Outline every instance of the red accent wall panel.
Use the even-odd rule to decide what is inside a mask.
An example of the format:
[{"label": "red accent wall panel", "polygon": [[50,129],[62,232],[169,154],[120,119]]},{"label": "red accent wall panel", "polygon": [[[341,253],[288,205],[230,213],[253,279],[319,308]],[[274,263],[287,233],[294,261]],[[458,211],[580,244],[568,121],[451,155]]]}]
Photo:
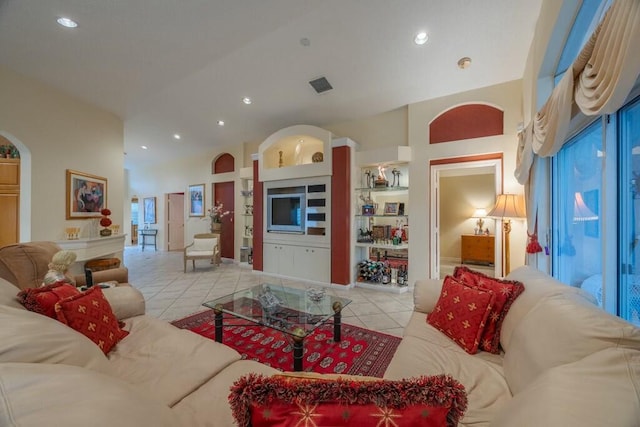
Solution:
[{"label": "red accent wall panel", "polygon": [[430,138],[429,144],[469,139],[495,135],[503,135],[504,115],[503,110],[484,104],[470,104],[456,107],[449,110],[443,113],[431,122],[429,126]]},{"label": "red accent wall panel", "polygon": [[[221,243],[220,247],[221,257],[234,259],[235,250],[235,233],[234,228],[233,215],[228,215],[222,218],[221,233]],[[228,182],[214,183],[213,186],[214,204],[222,203],[226,210],[231,210],[229,207],[235,206],[235,183],[232,181],[226,181]]]},{"label": "red accent wall panel", "polygon": [[332,154],[331,219],[331,283],[349,285],[351,273],[350,259],[350,241],[351,185],[351,148],[347,146],[333,147]]},{"label": "red accent wall panel", "polygon": [[228,153],[224,153],[214,160],[214,165],[212,173],[215,174],[230,172],[233,172],[235,169],[235,160],[233,156]]},{"label": "red accent wall panel", "polygon": [[253,231],[253,270],[263,271],[263,207],[264,199],[263,194],[264,190],[263,183],[259,179],[258,162],[256,159],[253,163]]}]

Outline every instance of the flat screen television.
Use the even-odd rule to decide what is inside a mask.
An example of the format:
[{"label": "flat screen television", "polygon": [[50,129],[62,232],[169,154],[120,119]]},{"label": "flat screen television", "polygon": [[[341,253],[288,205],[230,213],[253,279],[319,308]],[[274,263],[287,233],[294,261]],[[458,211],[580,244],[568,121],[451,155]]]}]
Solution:
[{"label": "flat screen television", "polygon": [[305,193],[286,194],[269,194],[267,197],[267,232],[305,233]]}]

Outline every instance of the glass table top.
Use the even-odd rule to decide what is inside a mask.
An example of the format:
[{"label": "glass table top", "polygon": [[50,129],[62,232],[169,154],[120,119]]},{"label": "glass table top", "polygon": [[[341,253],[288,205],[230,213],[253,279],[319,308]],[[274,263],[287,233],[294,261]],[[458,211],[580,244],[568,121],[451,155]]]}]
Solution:
[{"label": "glass table top", "polygon": [[304,338],[350,303],[350,299],[330,295],[325,288],[296,289],[280,285],[268,284],[262,284],[251,288],[243,290],[203,303],[204,306],[208,307],[247,321],[269,327],[294,336]]}]

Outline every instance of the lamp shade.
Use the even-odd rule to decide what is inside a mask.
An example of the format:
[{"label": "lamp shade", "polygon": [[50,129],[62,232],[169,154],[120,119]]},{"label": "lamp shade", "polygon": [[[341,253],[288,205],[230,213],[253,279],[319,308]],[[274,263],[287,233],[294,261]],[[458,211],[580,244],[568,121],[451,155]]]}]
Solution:
[{"label": "lamp shade", "polygon": [[475,218],[483,218],[487,216],[487,212],[486,209],[476,209],[472,217]]},{"label": "lamp shade", "polygon": [[524,200],[521,195],[509,194],[502,194],[497,197],[495,206],[487,213],[487,217],[500,218],[522,218],[526,217],[526,213],[524,205]]}]

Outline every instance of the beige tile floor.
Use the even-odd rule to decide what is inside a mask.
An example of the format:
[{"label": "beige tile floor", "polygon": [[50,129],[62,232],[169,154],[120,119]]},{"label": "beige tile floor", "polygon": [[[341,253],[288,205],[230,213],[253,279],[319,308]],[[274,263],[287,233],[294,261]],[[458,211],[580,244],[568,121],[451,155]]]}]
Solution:
[{"label": "beige tile floor", "polygon": [[[307,283],[281,279],[257,273],[247,268],[236,265],[229,262],[216,267],[204,260],[196,261],[196,271],[188,264],[187,272],[183,274],[183,261],[182,252],[155,251],[147,249],[143,252],[136,246],[125,247],[124,263],[129,269],[129,282],[145,295],[147,314],[169,321],[175,320],[206,309],[201,303],[262,283],[273,283],[302,288],[315,286]],[[400,336],[410,317],[413,307],[413,297],[411,291],[401,294],[396,294],[360,288],[342,289],[331,287],[328,292],[351,299],[352,303],[343,309],[343,322],[349,324]]]}]

